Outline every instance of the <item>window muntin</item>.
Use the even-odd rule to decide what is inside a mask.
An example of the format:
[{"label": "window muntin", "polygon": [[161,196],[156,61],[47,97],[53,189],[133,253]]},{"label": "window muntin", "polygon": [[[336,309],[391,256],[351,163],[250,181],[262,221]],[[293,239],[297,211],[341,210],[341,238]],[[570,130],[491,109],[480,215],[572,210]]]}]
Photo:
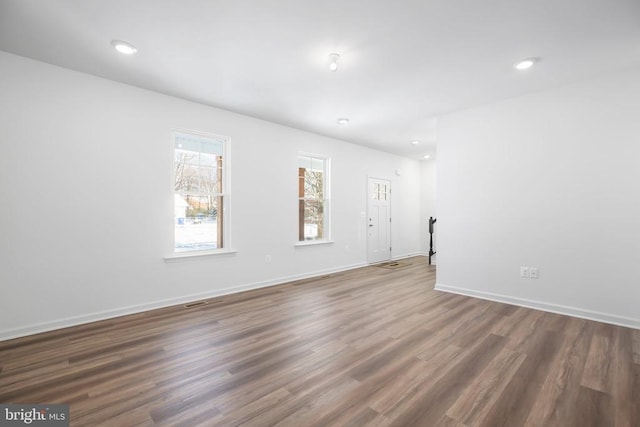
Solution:
[{"label": "window muntin", "polygon": [[226,214],[225,204],[226,188],[225,168],[226,164],[227,138],[177,131],[173,133],[174,145],[174,207],[175,211],[174,230],[174,252],[185,252],[211,250],[224,248],[224,226]]},{"label": "window muntin", "polygon": [[298,241],[324,241],[330,238],[329,220],[329,159],[323,156],[300,153],[298,157]]},{"label": "window muntin", "polygon": [[386,184],[384,184],[374,183],[373,186],[372,199],[378,201],[386,201],[390,190]]}]

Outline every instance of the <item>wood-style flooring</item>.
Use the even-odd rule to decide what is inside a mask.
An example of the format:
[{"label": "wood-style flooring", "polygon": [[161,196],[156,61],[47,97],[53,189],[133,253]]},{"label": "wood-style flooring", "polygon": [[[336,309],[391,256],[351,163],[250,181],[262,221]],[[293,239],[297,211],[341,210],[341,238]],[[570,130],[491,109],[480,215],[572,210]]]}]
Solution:
[{"label": "wood-style flooring", "polygon": [[428,266],[424,257],[408,258],[409,266],[394,270],[369,267],[208,300],[204,305],[172,307],[12,340],[0,342],[0,403],[70,403],[72,426],[135,426],[158,425],[209,426],[485,426],[640,427],[640,331],[457,295],[434,291],[435,267]]}]

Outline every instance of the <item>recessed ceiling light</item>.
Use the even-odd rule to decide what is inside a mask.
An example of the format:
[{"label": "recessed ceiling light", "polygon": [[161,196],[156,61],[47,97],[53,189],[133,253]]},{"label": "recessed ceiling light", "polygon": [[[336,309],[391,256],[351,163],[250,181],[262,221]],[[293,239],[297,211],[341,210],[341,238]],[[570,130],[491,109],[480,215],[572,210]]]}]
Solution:
[{"label": "recessed ceiling light", "polygon": [[137,48],[131,44],[127,42],[119,40],[112,40],[111,45],[119,52],[126,55],[131,55],[137,52]]},{"label": "recessed ceiling light", "polygon": [[430,157],[430,155],[424,155],[423,158],[425,159],[429,159]]},{"label": "recessed ceiling light", "polygon": [[347,118],[339,118],[338,120],[337,118],[337,123],[342,126],[344,126],[348,124],[349,123],[349,119]]},{"label": "recessed ceiling light", "polygon": [[329,56],[330,60],[329,69],[333,72],[337,71],[338,67],[338,60],[340,59],[340,55],[336,53],[331,53]]},{"label": "recessed ceiling light", "polygon": [[414,140],[410,142],[411,144],[415,146],[416,145],[420,144],[420,141],[418,140]]},{"label": "recessed ceiling light", "polygon": [[530,68],[538,62],[538,58],[527,58],[514,64],[514,68],[518,70],[525,70]]}]

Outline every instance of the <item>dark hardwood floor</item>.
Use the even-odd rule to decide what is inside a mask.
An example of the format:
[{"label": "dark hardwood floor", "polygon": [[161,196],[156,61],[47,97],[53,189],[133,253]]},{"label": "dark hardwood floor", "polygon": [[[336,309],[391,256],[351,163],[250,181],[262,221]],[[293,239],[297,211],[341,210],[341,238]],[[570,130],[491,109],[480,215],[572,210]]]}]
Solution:
[{"label": "dark hardwood floor", "polygon": [[409,266],[395,270],[370,267],[209,300],[207,304],[191,307],[177,306],[8,341],[0,342],[0,403],[70,403],[72,426],[142,426],[146,425],[221,426],[492,426],[615,426],[640,427],[640,331],[461,296],[434,291],[435,268],[427,265],[425,257],[408,258]]}]

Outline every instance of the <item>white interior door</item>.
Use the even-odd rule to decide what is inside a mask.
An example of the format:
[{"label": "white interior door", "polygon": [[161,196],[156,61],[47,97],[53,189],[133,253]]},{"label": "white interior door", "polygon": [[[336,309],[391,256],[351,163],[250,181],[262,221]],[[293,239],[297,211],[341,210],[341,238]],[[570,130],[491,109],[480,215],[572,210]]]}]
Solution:
[{"label": "white interior door", "polygon": [[390,181],[376,178],[368,178],[367,237],[368,263],[375,263],[382,262],[391,259],[391,218],[390,214],[391,198],[391,188]]}]

